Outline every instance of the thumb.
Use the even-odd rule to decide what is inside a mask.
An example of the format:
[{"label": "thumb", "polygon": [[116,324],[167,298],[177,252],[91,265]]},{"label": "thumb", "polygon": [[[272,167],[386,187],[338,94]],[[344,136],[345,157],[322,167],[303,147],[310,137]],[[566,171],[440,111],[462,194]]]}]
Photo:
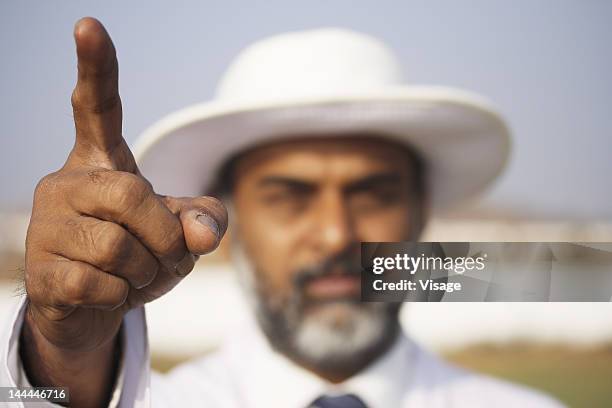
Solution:
[{"label": "thumb", "polygon": [[205,196],[194,198],[181,198],[165,197],[166,204],[174,213],[178,213],[182,226],[186,245],[189,251],[195,255],[203,255],[211,252],[216,249],[226,231],[228,223],[228,217],[226,208],[220,201],[212,197]]}]

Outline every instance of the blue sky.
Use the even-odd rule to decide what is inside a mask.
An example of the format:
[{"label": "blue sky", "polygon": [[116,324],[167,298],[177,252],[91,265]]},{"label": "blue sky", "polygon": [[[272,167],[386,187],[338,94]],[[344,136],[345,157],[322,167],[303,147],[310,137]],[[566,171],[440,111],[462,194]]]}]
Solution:
[{"label": "blue sky", "polygon": [[334,26],[362,31],[385,40],[399,54],[405,66],[405,75],[411,83],[455,86],[485,94],[497,104],[508,119],[514,134],[514,153],[508,170],[483,203],[488,206],[507,209],[527,216],[545,218],[612,219],[612,117],[612,54],[611,39],[612,1],[536,1],[338,1],[195,1],[169,2],[17,1],[0,2],[0,90],[0,210],[29,208],[33,188],[41,176],[60,167],[73,143],[70,96],[76,75],[72,33],[73,24],[80,16],[91,15],[101,19],[112,35],[118,51],[120,67],[120,89],[124,106],[124,135],[132,143],[145,128],[165,114],[184,106],[210,99],[222,71],[241,48],[258,39],[285,31]]}]

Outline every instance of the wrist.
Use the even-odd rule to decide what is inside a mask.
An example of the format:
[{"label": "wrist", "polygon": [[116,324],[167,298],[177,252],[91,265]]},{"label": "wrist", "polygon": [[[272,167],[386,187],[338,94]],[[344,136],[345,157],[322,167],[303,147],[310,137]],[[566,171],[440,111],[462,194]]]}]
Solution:
[{"label": "wrist", "polygon": [[36,386],[45,386],[68,387],[72,406],[98,406],[101,402],[108,401],[115,382],[117,368],[121,352],[121,345],[119,332],[111,339],[98,347],[88,351],[76,350],[55,345],[44,336],[33,317],[29,304],[26,311],[20,337],[20,355],[24,370],[31,385]]}]

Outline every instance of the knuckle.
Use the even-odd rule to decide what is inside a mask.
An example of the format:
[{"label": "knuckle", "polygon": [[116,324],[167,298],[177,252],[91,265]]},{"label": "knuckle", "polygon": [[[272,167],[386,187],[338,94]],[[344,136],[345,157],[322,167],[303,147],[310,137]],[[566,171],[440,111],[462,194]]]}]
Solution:
[{"label": "knuckle", "polygon": [[37,213],[38,209],[34,208],[28,226],[25,239],[25,257],[26,267],[32,257],[35,254],[49,242],[49,236],[48,229],[44,227],[44,217],[39,217]]},{"label": "knuckle", "polygon": [[54,214],[60,214],[67,207],[71,205],[71,197],[73,192],[80,187],[79,183],[79,179],[74,177],[74,173],[69,171],[59,170],[42,177],[35,186],[33,197],[33,208],[35,212],[39,210],[50,210]]},{"label": "knuckle", "polygon": [[46,175],[39,180],[35,188],[34,193],[34,201],[37,202],[43,197],[50,193],[57,188],[58,184],[58,180],[57,173],[52,173],[47,175]]},{"label": "knuckle", "polygon": [[90,289],[94,283],[91,276],[85,272],[81,266],[74,265],[71,272],[65,277],[63,284],[63,293],[65,301],[68,305],[84,305],[88,303]]},{"label": "knuckle", "polygon": [[225,207],[222,201],[219,199],[215,197],[209,196],[207,196],[202,198],[206,200],[206,201],[208,205],[210,205],[215,208],[222,211],[225,211]]},{"label": "knuckle", "polygon": [[150,265],[146,266],[143,270],[142,276],[139,278],[138,286],[143,287],[151,284],[156,277],[159,271],[159,267],[156,261],[149,262]]},{"label": "knuckle", "polygon": [[154,280],[158,273],[159,267],[158,261],[154,257],[147,253],[145,254],[136,254],[133,257],[133,262],[126,266],[125,269],[126,274],[124,276],[136,289],[140,289],[150,284]]},{"label": "knuckle", "polygon": [[78,88],[75,88],[72,93],[71,98],[71,104],[74,110],[77,111],[79,110],[81,103],[81,99],[80,94]]},{"label": "knuckle", "polygon": [[113,280],[113,284],[108,285],[108,296],[106,302],[108,306],[115,307],[120,306],[124,304],[129,294],[129,285],[123,279]]},{"label": "knuckle", "polygon": [[203,196],[195,199],[194,204],[207,208],[214,211],[222,212],[226,212],[225,206],[221,200],[215,197],[209,196]]},{"label": "knuckle", "polygon": [[[81,95],[78,88],[75,89],[72,94],[71,99],[72,108],[75,113],[85,113],[102,114],[116,108],[120,103],[120,97],[118,93],[114,92],[103,98],[96,98],[89,101]],[[103,76],[109,74],[104,74]]]},{"label": "knuckle", "polygon": [[90,250],[93,252],[92,255],[102,269],[111,270],[118,267],[121,262],[129,256],[130,248],[130,240],[127,232],[117,225],[112,223],[100,223],[98,228],[90,234],[91,240]]},{"label": "knuckle", "polygon": [[108,194],[109,198],[119,213],[126,213],[141,206],[146,200],[153,193],[150,185],[138,176],[129,173],[115,172],[116,173],[121,173],[119,177],[114,177],[108,186],[109,190]]}]

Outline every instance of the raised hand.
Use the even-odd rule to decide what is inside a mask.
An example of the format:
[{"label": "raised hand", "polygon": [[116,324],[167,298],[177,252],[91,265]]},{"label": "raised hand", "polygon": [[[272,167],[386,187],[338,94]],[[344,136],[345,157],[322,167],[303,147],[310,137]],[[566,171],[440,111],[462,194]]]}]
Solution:
[{"label": "raised hand", "polygon": [[211,197],[173,198],[156,195],[151,185],[139,172],[131,152],[122,136],[122,111],[118,88],[118,66],[114,46],[104,27],[96,19],[84,18],[76,24],[74,33],[78,59],[78,80],[72,98],[77,139],[64,166],[58,171],[43,178],[36,188],[32,214],[26,242],[26,288],[29,301],[27,321],[29,333],[38,345],[32,348],[32,353],[51,348],[81,353],[94,352],[108,346],[116,337],[125,313],[168,292],[191,271],[197,257],[215,249],[227,227],[227,212],[219,201]]}]

